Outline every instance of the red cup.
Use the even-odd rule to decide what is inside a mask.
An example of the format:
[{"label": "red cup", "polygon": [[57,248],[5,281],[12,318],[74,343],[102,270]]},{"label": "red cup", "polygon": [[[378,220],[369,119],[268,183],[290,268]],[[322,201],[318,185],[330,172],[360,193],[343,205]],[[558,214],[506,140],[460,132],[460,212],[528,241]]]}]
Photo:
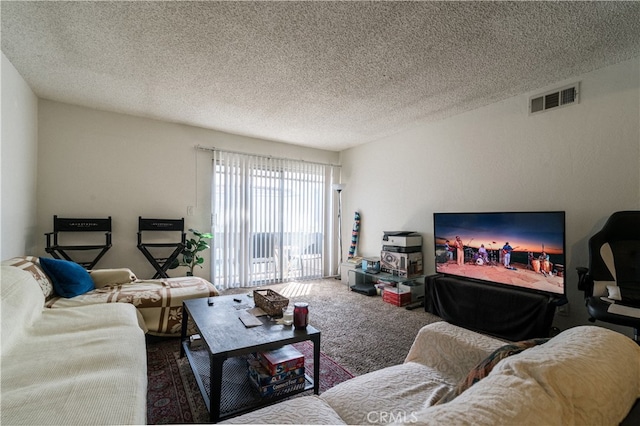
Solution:
[{"label": "red cup", "polygon": [[294,327],[297,329],[306,329],[308,322],[308,303],[303,302],[299,302],[294,304]]}]

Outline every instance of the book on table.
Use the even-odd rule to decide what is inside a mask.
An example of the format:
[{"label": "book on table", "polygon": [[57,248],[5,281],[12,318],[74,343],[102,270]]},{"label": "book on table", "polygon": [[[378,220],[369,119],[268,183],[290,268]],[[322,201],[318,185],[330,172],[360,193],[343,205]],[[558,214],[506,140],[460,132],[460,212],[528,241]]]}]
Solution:
[{"label": "book on table", "polygon": [[257,357],[261,364],[273,375],[299,368],[304,367],[304,355],[291,345],[287,345],[277,349],[269,351],[258,352]]},{"label": "book on table", "polygon": [[260,386],[252,378],[251,381],[261,397],[272,396],[277,396],[289,393],[293,391],[305,389],[306,380],[303,374],[302,376],[288,378],[282,381]]},{"label": "book on table", "polygon": [[248,366],[248,372],[250,380],[261,396],[275,396],[285,394],[294,391],[304,389],[306,383],[304,361],[304,356],[291,345],[288,345],[284,347],[276,350],[255,353],[247,358]]}]

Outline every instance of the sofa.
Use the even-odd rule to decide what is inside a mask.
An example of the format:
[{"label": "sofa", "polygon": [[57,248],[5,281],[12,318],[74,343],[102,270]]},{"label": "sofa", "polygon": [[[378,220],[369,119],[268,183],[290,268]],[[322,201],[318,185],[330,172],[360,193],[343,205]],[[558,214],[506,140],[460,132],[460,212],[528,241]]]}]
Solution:
[{"label": "sofa", "polygon": [[78,425],[101,424],[142,424],[146,423],[147,369],[145,335],[135,307],[127,303],[108,303],[53,309],[45,308],[45,296],[38,282],[31,273],[17,267],[2,265],[0,272],[1,330],[0,403],[0,423],[4,425],[37,425],[51,424]]},{"label": "sofa", "polygon": [[[2,265],[13,266],[30,272],[40,285],[46,300],[45,307],[54,309],[75,307],[108,303],[128,303],[136,307],[143,320],[147,334],[162,336],[180,336],[182,317],[182,301],[189,299],[215,296],[219,294],[214,285],[205,279],[193,276],[161,279],[144,280],[138,279],[133,272],[125,268],[88,271],[92,286],[90,290],[71,297],[63,297],[55,291],[54,278],[41,267],[39,258],[32,256],[22,256],[3,261]],[[63,265],[70,262],[62,260],[47,259],[51,262]],[[68,281],[76,277],[66,278],[63,271],[59,279]]]},{"label": "sofa", "polygon": [[377,424],[472,425],[619,425],[627,415],[640,395],[640,347],[629,338],[614,331],[594,326],[581,326],[569,329],[550,339],[536,339],[520,342],[503,342],[442,321],[422,327],[403,363],[359,376],[339,384],[318,396],[312,395],[294,398],[224,421],[229,424]]}]

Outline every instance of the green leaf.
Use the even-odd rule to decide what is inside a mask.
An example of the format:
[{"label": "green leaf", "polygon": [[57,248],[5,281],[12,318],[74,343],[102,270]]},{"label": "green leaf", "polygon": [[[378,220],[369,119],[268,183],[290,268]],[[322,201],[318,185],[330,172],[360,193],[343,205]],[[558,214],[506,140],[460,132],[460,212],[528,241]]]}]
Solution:
[{"label": "green leaf", "polygon": [[214,238],[211,233],[202,233],[195,229],[191,228],[188,230],[199,239],[190,238],[185,241],[185,246],[182,251],[182,261],[180,265],[188,266],[192,270],[194,266],[199,266],[205,262],[205,258],[198,255],[198,253],[211,248],[206,240]]}]

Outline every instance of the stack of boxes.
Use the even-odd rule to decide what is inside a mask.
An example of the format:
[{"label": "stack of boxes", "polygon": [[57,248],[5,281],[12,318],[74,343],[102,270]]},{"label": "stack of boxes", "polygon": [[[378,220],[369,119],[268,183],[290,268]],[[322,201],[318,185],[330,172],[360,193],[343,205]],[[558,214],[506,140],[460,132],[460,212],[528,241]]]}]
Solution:
[{"label": "stack of boxes", "polygon": [[248,357],[248,369],[250,381],[257,390],[261,397],[274,396],[282,395],[294,391],[304,389],[306,380],[305,378],[304,355],[291,345],[287,345],[282,348],[270,351],[257,352]]},{"label": "stack of boxes", "polygon": [[[384,232],[380,266],[381,271],[403,278],[408,278],[420,276],[423,272],[422,241],[422,237],[418,233],[401,231],[399,232]],[[384,287],[383,296],[384,301],[397,306],[404,306],[409,304],[424,296],[424,289],[423,285],[408,281],[404,283],[400,283],[395,287]]]},{"label": "stack of boxes", "polygon": [[389,273],[401,277],[409,278],[413,276],[420,276],[423,272],[422,239],[420,234],[413,232],[400,232],[384,232],[382,249],[381,254],[381,271]]},{"label": "stack of boxes", "polygon": [[399,307],[407,305],[412,302],[411,295],[411,291],[406,289],[402,289],[399,287],[385,287],[383,293],[383,301]]}]

